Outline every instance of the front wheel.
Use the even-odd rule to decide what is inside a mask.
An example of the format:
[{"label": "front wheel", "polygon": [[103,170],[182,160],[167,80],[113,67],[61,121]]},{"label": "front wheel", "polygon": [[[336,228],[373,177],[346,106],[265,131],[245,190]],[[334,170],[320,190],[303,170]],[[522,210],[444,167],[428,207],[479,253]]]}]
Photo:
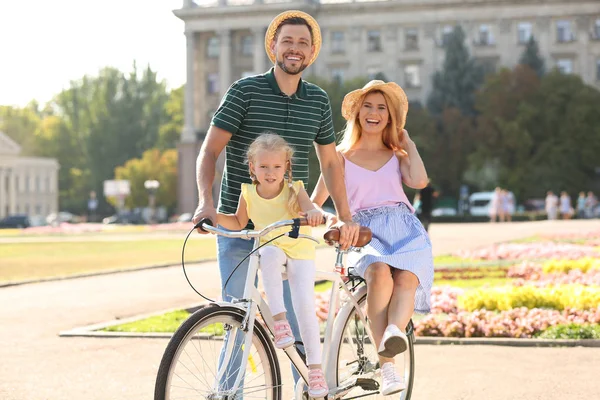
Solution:
[{"label": "front wheel", "polygon": [[[188,398],[212,400],[217,399],[238,399],[247,398],[252,399],[281,400],[281,379],[278,361],[269,335],[262,325],[255,321],[251,347],[244,370],[240,369],[244,347],[244,339],[248,333],[240,329],[244,316],[244,311],[238,308],[212,304],[202,308],[193,314],[180,326],[171,339],[165,351],[158,371],[155,388],[155,400],[171,400]],[[228,366],[220,368],[227,344],[232,341]],[[235,393],[231,390],[236,379],[242,373],[241,381]]]},{"label": "front wheel", "polygon": [[[381,378],[379,361],[377,351],[367,319],[367,326],[364,325],[355,307],[348,306],[342,308],[336,319],[334,333],[332,340],[332,355],[336,357],[337,387],[348,387],[344,398],[364,397],[366,399],[384,399],[380,392]],[[397,371],[404,378],[407,388],[398,395],[401,400],[410,400],[413,388],[415,364],[414,359],[414,336],[412,320],[407,327],[407,334],[409,341],[409,345],[406,351],[395,358]],[[367,291],[365,285],[354,294],[361,311],[366,318],[366,307]]]}]

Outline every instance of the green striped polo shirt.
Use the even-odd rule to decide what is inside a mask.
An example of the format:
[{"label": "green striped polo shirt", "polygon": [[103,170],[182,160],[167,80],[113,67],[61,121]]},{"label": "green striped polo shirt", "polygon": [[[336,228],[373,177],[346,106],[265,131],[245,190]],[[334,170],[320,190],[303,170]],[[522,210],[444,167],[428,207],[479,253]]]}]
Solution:
[{"label": "green striped polo shirt", "polygon": [[276,81],[273,68],[265,74],[247,77],[237,81],[228,89],[212,119],[211,124],[233,134],[226,148],[226,158],[218,209],[221,213],[236,213],[242,183],[251,183],[246,156],[247,148],[256,137],[265,132],[280,134],[295,150],[292,166],[293,180],[302,180],[307,188],[309,173],[309,151],[315,141],[319,146],[335,142],[330,101],[324,90],[313,84],[300,80],[298,88],[295,94],[288,96],[281,91]]}]

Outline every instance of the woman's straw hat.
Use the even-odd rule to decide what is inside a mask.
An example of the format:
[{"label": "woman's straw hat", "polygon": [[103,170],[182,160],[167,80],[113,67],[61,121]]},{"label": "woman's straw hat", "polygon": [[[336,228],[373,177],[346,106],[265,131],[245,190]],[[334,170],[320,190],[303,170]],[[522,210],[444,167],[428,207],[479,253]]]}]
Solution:
[{"label": "woman's straw hat", "polygon": [[406,121],[406,117],[408,110],[408,100],[406,94],[400,86],[394,82],[386,82],[379,80],[372,80],[365,85],[362,89],[358,89],[348,93],[344,98],[342,106],[342,116],[347,120],[351,120],[362,103],[362,100],[367,93],[374,91],[380,91],[386,94],[393,104],[388,104],[388,108],[391,113],[395,111],[396,119],[396,123],[399,129],[403,129]]},{"label": "woman's straw hat", "polygon": [[312,31],[312,43],[315,47],[315,50],[311,60],[310,59],[308,65],[311,65],[316,59],[322,46],[322,39],[319,26],[315,19],[308,14],[304,12],[296,10],[289,10],[280,14],[273,19],[268,28],[265,37],[265,47],[268,57],[274,64],[276,61],[275,55],[271,52],[271,45],[275,38],[276,32],[282,22],[287,19],[297,17],[304,19],[309,25]]}]

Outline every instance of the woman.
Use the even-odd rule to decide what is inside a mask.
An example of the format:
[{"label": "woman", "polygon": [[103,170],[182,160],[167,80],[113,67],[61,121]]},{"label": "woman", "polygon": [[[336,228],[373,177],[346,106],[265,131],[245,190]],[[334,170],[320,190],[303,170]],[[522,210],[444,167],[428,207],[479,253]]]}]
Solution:
[{"label": "woman", "polygon": [[[343,169],[348,199],[354,221],[371,229],[373,233],[373,240],[360,253],[354,252],[349,253],[348,260],[350,268],[365,279],[368,287],[367,302],[367,313],[380,360],[382,376],[382,395],[388,395],[405,390],[405,383],[396,372],[393,357],[405,351],[408,345],[405,329],[414,312],[428,313],[430,309],[430,292],[433,280],[433,260],[430,241],[427,232],[414,214],[414,210],[403,189],[403,183],[412,188],[421,189],[427,185],[428,179],[425,168],[415,145],[404,128],[409,103],[404,92],[396,83],[375,80],[345,96],[342,106],[342,113],[347,122],[342,143],[338,147],[338,156]],[[329,195],[321,175],[312,197],[314,203],[320,207]]]}]

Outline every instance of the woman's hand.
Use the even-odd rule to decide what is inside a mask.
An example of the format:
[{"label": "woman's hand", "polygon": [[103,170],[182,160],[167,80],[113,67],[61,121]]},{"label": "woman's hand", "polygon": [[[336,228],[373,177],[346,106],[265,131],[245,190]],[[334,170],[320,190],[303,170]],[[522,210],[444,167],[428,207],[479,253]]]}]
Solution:
[{"label": "woman's hand", "polygon": [[325,216],[325,214],[319,210],[315,208],[315,209],[310,210],[306,213],[300,212],[299,215],[306,218],[307,219],[310,226],[315,227],[322,224],[323,223],[323,219]]},{"label": "woman's hand", "polygon": [[411,138],[410,137],[406,129],[403,129],[402,132],[402,139],[400,144],[403,150],[404,149],[406,151],[408,150],[409,146],[413,145],[414,146],[415,145]]}]

